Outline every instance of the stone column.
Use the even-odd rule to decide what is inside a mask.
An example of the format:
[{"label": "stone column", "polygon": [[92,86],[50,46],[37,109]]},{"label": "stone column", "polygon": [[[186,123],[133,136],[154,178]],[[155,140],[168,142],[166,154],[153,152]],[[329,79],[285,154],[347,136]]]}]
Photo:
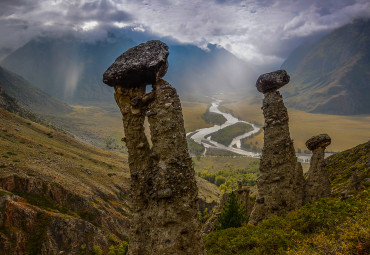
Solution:
[{"label": "stone column", "polygon": [[329,174],[324,160],[325,149],[331,142],[331,138],[326,134],[319,134],[321,135],[311,137],[306,143],[307,148],[313,153],[311,158],[309,172],[308,170],[307,175],[305,189],[305,202],[313,202],[323,197],[331,196],[331,186],[329,178]]},{"label": "stone column", "polygon": [[280,215],[298,208],[302,205],[303,195],[303,174],[301,166],[297,161],[293,144],[290,135],[288,123],[289,119],[287,110],[284,105],[282,95],[276,90],[288,83],[290,78],[285,70],[280,70],[262,75],[258,79],[256,85],[258,90],[265,95],[262,108],[265,120],[264,131],[264,144],[260,166],[260,175],[257,182],[258,193],[256,198],[256,202],[250,217],[249,223],[256,224],[263,220],[268,218],[271,214]]},{"label": "stone column", "polygon": [[[188,151],[180,101],[175,89],[165,81],[160,78],[165,75],[167,68],[168,46],[159,41],[150,41],[130,49],[121,55],[104,74],[103,81],[107,84],[115,87],[115,95],[116,101],[122,113],[128,151],[132,185],[133,218],[131,224],[129,250],[129,255],[164,254],[206,254],[201,236],[197,200],[198,190],[196,185],[194,169]],[[146,115],[150,125],[151,138],[153,146],[150,150],[143,125]],[[145,84],[153,84],[153,92],[145,94]]]}]

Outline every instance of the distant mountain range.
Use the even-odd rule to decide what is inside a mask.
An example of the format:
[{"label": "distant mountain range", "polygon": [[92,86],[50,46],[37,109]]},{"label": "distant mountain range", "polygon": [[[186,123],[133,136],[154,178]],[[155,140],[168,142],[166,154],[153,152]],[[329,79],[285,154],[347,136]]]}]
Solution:
[{"label": "distant mountain range", "polygon": [[366,114],[370,113],[370,20],[358,20],[357,21],[339,28],[322,38],[318,41],[313,43],[303,45],[294,50],[283,64],[282,68],[287,70],[291,77],[291,83],[282,89],[284,95],[288,106],[303,110],[308,112],[347,115],[358,114]]},{"label": "distant mountain range", "polygon": [[[50,112],[57,108],[62,111],[66,111],[68,106],[59,101],[52,103],[48,101],[57,98],[69,103],[80,104],[85,104],[101,102],[113,102],[113,89],[102,83],[102,75],[107,68],[121,53],[139,43],[121,34],[111,33],[104,41],[89,42],[69,36],[56,38],[48,37],[36,38],[14,52],[2,61],[1,65],[15,73],[0,69],[0,82],[3,82],[4,90],[27,108],[27,104],[32,106],[31,110],[37,112],[48,102]],[[349,115],[370,113],[370,21],[358,20],[333,31],[320,39],[313,42],[307,42],[293,51],[282,65],[291,76],[291,83],[282,89],[288,106],[303,110],[308,112]],[[192,45],[184,45],[169,43],[169,68],[165,77],[179,92],[182,97],[195,97],[211,95],[221,92],[225,93],[232,91],[241,94],[252,88],[258,75],[254,72],[252,67],[224,49],[213,45],[208,45],[208,50],[204,50]],[[23,89],[9,88],[10,81],[16,84],[32,84],[40,90],[25,93]],[[44,103],[38,106],[31,99],[33,94],[43,99],[35,101]],[[253,94],[254,89],[249,94],[253,97],[260,97]],[[55,97],[47,100],[48,94]],[[47,94],[41,94],[44,90]]]},{"label": "distant mountain range", "polygon": [[[84,42],[73,37],[51,38],[36,38],[14,52],[2,61],[1,65],[25,78],[40,89],[67,102],[79,103],[93,101],[113,101],[113,89],[102,83],[102,74],[114,61],[117,57],[129,48],[138,44],[131,39],[123,36],[118,36],[112,33],[104,41],[94,42]],[[169,45],[170,50],[168,74],[164,77],[184,95],[201,93],[207,95],[232,89],[242,89],[253,83],[257,75],[247,64],[224,49],[209,44],[208,52],[193,45]]]},{"label": "distant mountain range", "polygon": [[12,72],[5,69],[0,66],[0,81],[3,92],[11,98],[16,101],[16,104],[29,111],[43,115],[56,114],[64,114],[72,111],[71,107],[65,103],[53,97],[38,89],[33,86],[27,81],[18,75]]}]

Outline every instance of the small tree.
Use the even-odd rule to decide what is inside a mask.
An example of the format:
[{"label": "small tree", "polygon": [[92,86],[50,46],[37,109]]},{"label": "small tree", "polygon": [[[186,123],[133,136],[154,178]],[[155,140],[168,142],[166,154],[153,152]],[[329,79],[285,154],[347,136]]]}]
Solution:
[{"label": "small tree", "polygon": [[218,218],[220,224],[218,227],[219,231],[220,230],[233,227],[236,228],[241,226],[243,222],[245,222],[247,219],[245,211],[238,201],[235,193],[231,192],[228,199],[223,208],[221,213]]}]

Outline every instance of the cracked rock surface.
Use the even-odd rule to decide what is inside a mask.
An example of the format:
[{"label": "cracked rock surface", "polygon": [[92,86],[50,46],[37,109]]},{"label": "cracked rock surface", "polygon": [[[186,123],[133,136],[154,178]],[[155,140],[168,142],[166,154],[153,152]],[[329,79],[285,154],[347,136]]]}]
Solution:
[{"label": "cracked rock surface", "polygon": [[[158,41],[149,41],[125,52],[117,60],[118,64],[104,74],[104,81],[115,87],[115,98],[123,117],[123,123],[129,156],[129,164],[131,176],[132,203],[134,209],[130,232],[130,242],[128,254],[132,255],[153,254],[206,254],[201,235],[197,209],[198,205],[197,199],[198,191],[195,179],[195,174],[188,151],[180,100],[176,91],[169,83],[161,79],[167,68],[168,46]],[[149,122],[152,144],[151,149],[144,132],[144,122],[146,116]],[[117,82],[111,82],[107,77],[118,76],[123,73],[129,74]],[[148,83],[153,84],[153,92],[145,94],[145,88]],[[142,77],[137,77],[137,70],[141,71]],[[136,65],[135,59],[144,63]],[[145,59],[136,59],[143,55]],[[138,66],[144,66],[144,68],[135,68]],[[125,69],[121,72],[120,66]]]},{"label": "cracked rock surface", "polygon": [[264,144],[260,166],[260,175],[257,182],[257,187],[258,191],[255,204],[251,213],[249,223],[256,224],[263,220],[268,218],[271,214],[280,215],[299,208],[303,202],[303,187],[304,181],[302,168],[296,157],[292,139],[290,137],[289,127],[288,123],[289,119],[287,110],[284,105],[282,96],[276,89],[286,84],[289,78],[284,70],[264,75],[261,75],[256,84],[257,88],[261,89],[265,96],[262,107],[265,121],[264,132]]},{"label": "cracked rock surface", "polygon": [[256,83],[257,90],[262,93],[272,92],[282,87],[288,83],[289,83],[290,79],[290,77],[285,70],[278,70],[276,71],[260,75]]},{"label": "cracked rock surface", "polygon": [[322,134],[320,135],[311,137],[306,143],[307,148],[312,151],[312,154],[309,171],[308,170],[307,175],[305,189],[305,202],[313,202],[323,197],[331,196],[331,186],[329,178],[329,173],[326,167],[324,159],[325,149],[331,142],[331,138],[326,134]]},{"label": "cracked rock surface", "polygon": [[140,84],[151,84],[155,83],[156,79],[164,76],[167,70],[167,58],[169,54],[168,47],[166,44],[158,40],[152,40],[129,49],[118,57],[114,63],[106,70],[103,76],[103,82],[110,86],[134,87]]}]

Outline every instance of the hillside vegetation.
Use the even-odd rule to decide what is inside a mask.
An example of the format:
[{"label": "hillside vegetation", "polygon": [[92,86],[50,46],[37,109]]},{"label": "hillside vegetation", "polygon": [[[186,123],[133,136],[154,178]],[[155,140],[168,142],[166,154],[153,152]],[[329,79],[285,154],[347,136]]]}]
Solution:
[{"label": "hillside vegetation", "polygon": [[[370,158],[370,141],[353,149],[331,156],[326,160],[335,194],[331,197],[322,199],[312,204],[307,204],[299,209],[283,216],[273,216],[256,226],[252,225],[245,225],[239,228],[231,228],[210,233],[205,240],[208,255],[246,254],[289,254],[293,255],[314,254],[370,254],[370,220],[368,216],[370,212],[369,180]],[[352,191],[350,196],[344,199],[335,190],[342,190],[346,188],[355,169],[360,173],[361,184],[358,191]]]},{"label": "hillside vegetation", "polygon": [[[5,254],[11,254],[16,248],[12,244],[17,243],[20,254],[38,254],[43,246],[52,245],[49,250],[56,249],[65,251],[70,254],[93,254],[92,250],[107,252],[111,246],[120,249],[126,240],[130,219],[130,209],[128,201],[129,193],[129,169],[127,161],[127,155],[108,151],[85,144],[76,140],[64,133],[41,125],[0,109],[0,251],[7,249]],[[218,198],[218,190],[215,185],[198,178],[199,196],[203,201],[211,203]],[[65,239],[59,239],[55,235],[55,229],[62,229]]]},{"label": "hillside vegetation", "polygon": [[233,138],[234,138],[245,133],[250,131],[254,129],[253,128],[252,126],[246,123],[240,122],[239,122],[232,125],[226,127],[208,135],[209,137],[210,135],[212,140],[224,145],[227,146],[232,142]]}]

